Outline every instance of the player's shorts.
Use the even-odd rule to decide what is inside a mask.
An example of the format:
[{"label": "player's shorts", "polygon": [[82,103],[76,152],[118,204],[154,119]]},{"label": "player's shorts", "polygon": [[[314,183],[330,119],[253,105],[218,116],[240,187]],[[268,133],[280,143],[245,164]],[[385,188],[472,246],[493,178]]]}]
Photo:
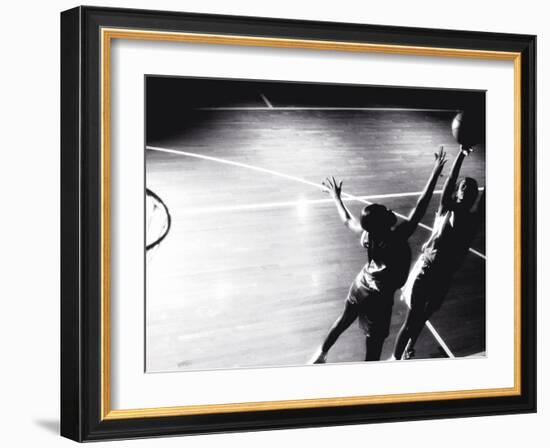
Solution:
[{"label": "player's shorts", "polygon": [[431,259],[422,253],[410,273],[407,283],[403,289],[403,296],[409,307],[417,309],[425,309],[430,315],[441,307],[443,301],[449,290],[453,273],[440,264],[433,263]]},{"label": "player's shorts", "polygon": [[393,305],[393,294],[383,293],[363,287],[354,281],[349,290],[346,301],[357,308],[359,325],[367,337],[372,337],[385,338],[389,335],[389,331]]}]

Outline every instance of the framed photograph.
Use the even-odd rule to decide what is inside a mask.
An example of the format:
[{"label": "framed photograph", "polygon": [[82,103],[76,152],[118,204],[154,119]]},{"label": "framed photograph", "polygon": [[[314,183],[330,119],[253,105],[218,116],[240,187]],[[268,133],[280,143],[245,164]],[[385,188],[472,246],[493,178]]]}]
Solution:
[{"label": "framed photograph", "polygon": [[88,7],[79,7],[61,13],[61,272],[61,434],[78,441],[316,426],[528,412],[536,412],[536,347],[535,36]]}]

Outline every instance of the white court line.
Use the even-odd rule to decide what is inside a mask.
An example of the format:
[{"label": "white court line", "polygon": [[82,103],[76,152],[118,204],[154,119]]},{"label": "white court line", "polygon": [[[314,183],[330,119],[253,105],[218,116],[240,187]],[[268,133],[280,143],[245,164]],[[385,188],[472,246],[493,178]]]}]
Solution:
[{"label": "white court line", "polygon": [[[215,157],[202,155],[181,150],[177,150],[152,146],[146,146],[146,149],[161,152],[192,157],[226,164],[269,174],[295,181],[321,189],[323,189],[322,185],[295,176],[289,175],[268,169],[251,165],[219,158]],[[428,319],[426,326],[440,345],[450,358],[456,358],[450,350]],[[341,193],[345,199],[358,201],[368,205],[372,204],[365,199],[346,193]],[[470,249],[475,254],[485,259],[485,255],[479,253]],[[419,225],[430,231],[433,229],[421,223]],[[398,216],[404,219],[408,219],[404,215],[394,212]],[[411,195],[409,192],[405,194]]]},{"label": "white court line", "polygon": [[[212,161],[229,165],[235,166],[273,175],[291,180],[322,189],[322,185],[317,183],[308,181],[304,179],[295,176],[289,175],[268,169],[230,160],[223,159],[216,157],[208,156],[181,150],[177,150],[166,148],[151,146],[146,146],[146,149],[161,152],[192,157],[195,158]],[[352,197],[352,195],[346,195]]]},{"label": "white court line", "polygon": [[[322,199],[301,199],[290,201],[282,201],[240,204],[236,205],[220,206],[195,207],[184,212],[187,214],[198,214],[220,212],[245,211],[252,210],[261,210],[291,207],[302,207],[306,205],[313,205],[327,203],[332,203],[334,199],[328,198]],[[368,195],[353,197],[342,198],[343,202],[348,202],[360,200],[381,199],[388,198],[415,197],[421,195],[423,191],[417,191],[413,192],[396,193],[384,194]],[[441,194],[443,190],[435,190],[432,194]]]},{"label": "white court line", "polygon": [[272,104],[263,93],[260,93],[260,96],[266,104],[269,110],[274,108]]},{"label": "white court line", "polygon": [[[290,201],[281,201],[243,204],[226,206],[198,207],[193,208],[190,210],[186,210],[186,214],[197,214],[219,212],[246,211],[251,210],[261,210],[291,207],[302,207],[306,205],[312,205],[326,203],[331,203],[334,201],[330,198],[326,198],[322,199],[306,199]],[[399,197],[412,196],[417,196],[421,194],[421,192],[411,192],[407,193],[385,194],[342,198],[343,202],[348,202],[360,200],[364,200]],[[434,195],[439,193],[442,191],[434,191]]]},{"label": "white court line", "polygon": [[253,111],[332,111],[370,111],[403,112],[450,112],[457,113],[461,110],[453,109],[423,108],[373,107],[319,107],[297,106],[290,106],[274,107],[263,94],[259,94],[269,106],[214,106],[197,108],[194,110],[215,111],[244,111],[248,110]]},{"label": "white court line", "polygon": [[481,258],[485,260],[486,260],[486,255],[472,248],[469,248],[469,251]]},{"label": "white court line", "polygon": [[433,335],[436,340],[446,353],[449,358],[454,359],[455,357],[447,345],[439,334],[435,329],[429,320],[425,323],[426,326]]},{"label": "white court line", "polygon": [[426,328],[431,332],[433,336],[439,344],[448,357],[455,360],[455,356],[449,347],[445,342],[441,336],[437,331],[429,320],[427,320],[426,323]]},{"label": "white court line", "polygon": [[[309,181],[295,176],[289,175],[265,168],[234,161],[223,159],[217,157],[207,156],[186,151],[152,146],[146,146],[146,149],[161,152],[192,157],[244,168],[284,178],[305,184],[322,190],[324,188],[321,184]],[[354,200],[369,205],[373,203],[361,197],[356,196],[343,192],[342,195],[343,199]],[[476,255],[484,259],[487,259],[485,255],[471,248],[469,250]],[[422,223],[418,223],[419,226],[429,231],[433,230],[432,228]],[[405,193],[391,197],[403,196],[411,196],[415,193]],[[407,217],[394,211],[395,214],[403,219],[407,219]],[[387,195],[381,195],[377,198],[390,197]]]}]

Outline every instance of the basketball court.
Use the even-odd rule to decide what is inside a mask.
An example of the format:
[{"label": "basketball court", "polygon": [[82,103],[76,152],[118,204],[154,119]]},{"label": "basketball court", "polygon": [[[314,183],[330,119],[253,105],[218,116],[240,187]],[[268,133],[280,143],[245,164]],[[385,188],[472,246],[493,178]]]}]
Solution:
[{"label": "basketball court", "polygon": [[[148,258],[146,273],[146,363],[148,372],[226,368],[305,365],[341,311],[349,286],[367,259],[358,239],[343,225],[329,196],[321,191],[320,184],[327,175],[342,179],[346,204],[355,215],[368,203],[380,202],[401,216],[409,214],[429,177],[438,145],[445,145],[449,160],[443,172],[446,177],[458,148],[449,130],[457,107],[437,104],[401,107],[354,95],[322,97],[319,91],[296,95],[282,89],[244,85],[229,99],[212,91],[202,103],[171,108],[169,130],[148,134],[146,151],[146,186],[159,195],[169,209],[172,220],[169,234]],[[482,225],[442,307],[430,321],[431,328],[424,328],[416,346],[416,358],[459,357],[485,354],[485,233]],[[356,322],[343,334],[329,353],[328,362],[359,362],[365,358],[364,336]],[[436,192],[421,225],[410,239],[414,262],[429,234],[440,195]],[[485,186],[485,149],[481,144],[465,161],[460,175],[475,178],[481,187]],[[384,345],[382,359],[388,359],[407,307],[396,295],[390,333]],[[440,192],[445,178],[440,178],[435,191]]]}]

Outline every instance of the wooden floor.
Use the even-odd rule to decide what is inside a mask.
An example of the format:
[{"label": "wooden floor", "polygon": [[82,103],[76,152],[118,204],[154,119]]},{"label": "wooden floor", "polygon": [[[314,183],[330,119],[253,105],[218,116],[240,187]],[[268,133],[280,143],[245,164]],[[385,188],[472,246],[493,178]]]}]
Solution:
[{"label": "wooden floor", "polygon": [[[163,371],[305,364],[321,342],[334,319],[340,314],[350,283],[365,262],[365,254],[355,237],[341,224],[333,204],[311,183],[320,183],[328,174],[344,180],[344,191],[356,195],[396,195],[377,200],[400,214],[408,214],[418,196],[401,194],[420,191],[428,178],[437,146],[444,143],[451,158],[458,151],[449,129],[454,112],[425,112],[357,110],[287,110],[266,108],[262,110],[194,110],[193,126],[186,126],[183,119],[181,130],[165,138],[147,142],[151,146],[196,154],[210,159],[153,150],[146,150],[146,184],[165,201],[174,219],[170,233],[148,262],[146,272],[146,371]],[[470,252],[441,309],[430,321],[455,356],[467,356],[485,351],[485,259]],[[356,323],[340,339],[329,354],[329,362],[361,361],[364,356],[364,338]],[[482,146],[465,161],[462,174],[476,178],[481,186],[485,186],[485,152]],[[445,352],[426,328],[417,343],[417,358],[445,357]],[[398,329],[404,320],[405,306],[396,298],[390,333],[381,357],[389,358]],[[420,227],[410,240],[414,259],[430,232]],[[439,196],[435,195],[423,223],[431,227]],[[484,232],[482,228],[471,247],[484,254]],[[365,204],[350,200],[349,206],[357,214]],[[436,188],[441,189],[443,177]]]}]

